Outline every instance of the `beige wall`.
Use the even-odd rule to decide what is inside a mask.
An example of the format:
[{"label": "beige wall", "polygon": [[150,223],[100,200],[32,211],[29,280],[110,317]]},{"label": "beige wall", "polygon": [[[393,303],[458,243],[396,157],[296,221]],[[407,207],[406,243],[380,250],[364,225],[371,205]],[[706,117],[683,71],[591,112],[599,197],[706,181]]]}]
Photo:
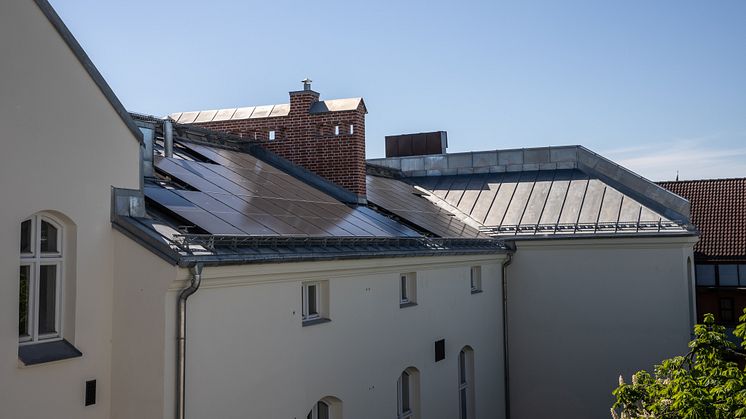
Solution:
[{"label": "beige wall", "polygon": [[628,376],[639,369],[649,369],[664,358],[686,352],[691,320],[689,297],[692,289],[686,270],[686,257],[691,257],[694,238],[635,238],[621,239],[519,241],[513,264],[508,269],[508,305],[511,409],[514,419],[527,419],[557,417],[581,419],[607,418],[613,399],[611,392],[617,385],[619,373]]},{"label": "beige wall", "polygon": [[[110,186],[138,188],[138,143],[69,49],[32,0],[0,2],[0,143],[3,147],[0,156],[0,244],[0,417],[5,419],[55,417],[83,419],[108,417],[110,398],[110,359],[113,256],[112,232],[109,220]],[[73,248],[66,249],[68,254],[76,253],[75,264],[68,265],[74,275],[65,279],[76,283],[74,295],[66,298],[67,318],[64,333],[84,355],[80,358],[29,367],[20,366],[18,358],[19,237],[21,221],[34,213],[48,210],[65,214],[76,231]],[[83,406],[84,381],[88,379],[98,379],[98,404],[87,408]]]},{"label": "beige wall", "polygon": [[[202,288],[189,299],[187,343],[187,416],[191,418],[305,418],[313,403],[327,395],[342,399],[344,417],[356,419],[394,417],[396,409],[396,382],[401,371],[412,365],[420,371],[422,419],[451,419],[458,416],[457,356],[462,347],[469,345],[475,350],[477,405],[479,418],[501,418],[504,406],[502,402],[501,257],[493,255],[488,257],[435,257],[256,265],[233,267],[205,268]],[[329,280],[331,323],[301,327],[301,281]],[[173,415],[173,345],[176,290],[175,286],[167,297],[166,348],[166,418]],[[399,309],[398,273],[417,271],[417,307]],[[469,267],[482,264],[483,293],[472,295],[469,288]],[[446,338],[446,360],[434,363],[434,341]]]},{"label": "beige wall", "polygon": [[165,355],[166,342],[174,340],[176,335],[166,335],[166,321],[173,321],[173,316],[167,316],[165,310],[168,287],[177,279],[178,268],[167,263],[139,244],[119,232],[115,234],[115,274],[113,312],[112,363],[112,419],[144,418],[163,418],[164,404],[164,388],[167,382],[174,380],[173,372],[166,374]]}]

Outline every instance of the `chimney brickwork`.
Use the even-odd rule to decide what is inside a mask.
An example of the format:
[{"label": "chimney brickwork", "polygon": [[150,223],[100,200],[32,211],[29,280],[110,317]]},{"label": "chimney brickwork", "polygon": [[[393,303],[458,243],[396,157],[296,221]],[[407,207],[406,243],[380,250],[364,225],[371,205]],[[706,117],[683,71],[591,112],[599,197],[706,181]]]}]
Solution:
[{"label": "chimney brickwork", "polygon": [[[204,122],[195,124],[211,130],[226,132],[260,142],[262,146],[292,162],[362,197],[366,196],[365,143],[365,115],[367,111],[362,99],[355,110],[329,111],[311,113],[311,107],[319,101],[319,93],[312,90],[308,89],[290,92],[290,110],[286,116]],[[270,139],[270,132],[274,132],[274,139]]]}]

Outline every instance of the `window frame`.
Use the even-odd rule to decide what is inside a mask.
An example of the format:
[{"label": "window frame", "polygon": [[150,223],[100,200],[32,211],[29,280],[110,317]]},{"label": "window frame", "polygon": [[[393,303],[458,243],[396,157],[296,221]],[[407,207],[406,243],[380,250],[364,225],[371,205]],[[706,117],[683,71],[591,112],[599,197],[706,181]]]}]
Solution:
[{"label": "window frame", "polygon": [[475,404],[474,365],[474,351],[471,347],[466,346],[459,352],[458,361],[458,401],[459,419],[473,419],[475,416]]},{"label": "window frame", "polygon": [[308,419],[320,419],[319,412],[319,406],[323,404],[326,408],[327,415],[326,419],[333,419],[332,412],[332,406],[328,403],[323,400],[319,400],[319,401],[315,403],[311,410],[306,417]]},{"label": "window frame", "polygon": [[[64,237],[66,233],[63,224],[50,216],[42,214],[36,214],[22,221],[23,222],[31,220],[30,239],[31,253],[21,253],[19,260],[19,288],[21,267],[29,266],[27,313],[26,311],[28,336],[18,336],[19,345],[30,345],[63,340],[63,320],[64,316],[63,295],[65,284],[65,260]],[[41,270],[43,266],[54,266],[55,278],[54,313],[54,325],[55,333],[39,334],[39,322]],[[56,229],[56,252],[41,252],[41,228],[42,222],[46,222]],[[19,289],[19,317],[20,315],[20,287]]]},{"label": "window frame", "polygon": [[477,294],[483,292],[482,285],[482,269],[481,265],[470,266],[470,290],[471,294]]},{"label": "window frame", "polygon": [[[695,270],[695,283],[696,287],[707,288],[740,289],[738,288],[746,288],[746,264],[742,263],[695,263],[694,272]],[[721,266],[730,266],[734,267],[736,279],[736,285],[725,285],[721,284],[721,274],[720,270]],[[700,276],[698,272],[698,268],[705,267],[712,267],[714,284],[700,284]]]},{"label": "window frame", "polygon": [[398,283],[398,295],[400,308],[415,306],[417,305],[417,276],[416,272],[409,272],[407,273],[400,273]]},{"label": "window frame", "polygon": [[[319,319],[322,317],[320,308],[321,302],[321,285],[320,281],[311,281],[302,283],[302,318],[303,322],[306,322]],[[310,313],[310,305],[309,290],[312,286],[315,289],[314,294],[315,313]]]},{"label": "window frame", "polygon": [[[414,411],[412,408],[412,395],[413,391],[412,384],[412,375],[406,370],[401,373],[397,382],[397,419],[408,419],[414,417]],[[405,405],[404,380],[406,376],[406,411],[404,407]]]}]

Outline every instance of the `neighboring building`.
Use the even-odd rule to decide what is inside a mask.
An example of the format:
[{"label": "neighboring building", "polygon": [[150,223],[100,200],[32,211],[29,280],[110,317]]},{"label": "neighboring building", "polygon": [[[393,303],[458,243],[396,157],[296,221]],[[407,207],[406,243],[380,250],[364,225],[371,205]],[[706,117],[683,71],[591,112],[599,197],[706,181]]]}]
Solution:
[{"label": "neighboring building", "polygon": [[[510,406],[511,418],[529,419],[550,417],[595,418],[607,416],[618,374],[627,375],[658,363],[661,359],[685,352],[693,320],[692,246],[698,240],[689,219],[689,202],[610,161],[580,146],[555,147],[369,159],[369,185],[381,181],[377,175],[390,173],[420,191],[430,201],[454,214],[457,218],[487,234],[516,244],[511,265],[506,269]],[[376,198],[369,193],[369,200],[376,203]]]},{"label": "neighboring building", "polygon": [[705,313],[713,313],[718,321],[732,329],[746,306],[746,177],[733,179],[720,179],[660,182],[661,186],[689,200],[692,204],[692,222],[700,231],[700,241],[694,246],[694,260],[696,271],[697,297],[697,314],[700,322]]},{"label": "neighboring building", "polygon": [[[0,124],[6,149],[0,156],[0,191],[5,198],[0,215],[0,255],[0,418],[330,418],[409,418],[446,419],[558,417],[595,418],[607,415],[615,379],[685,350],[693,317],[692,248],[697,238],[689,219],[689,202],[579,146],[386,158],[366,161],[363,99],[320,101],[307,80],[303,91],[291,92],[290,105],[176,114],[169,120],[127,113],[46,0],[18,0],[0,5],[0,73],[7,82],[0,97]],[[416,141],[407,135],[390,141]]]},{"label": "neighboring building", "polygon": [[284,104],[177,113],[169,115],[176,122],[182,124],[194,124],[213,130],[229,132],[247,140],[260,142],[263,147],[351,191],[364,200],[365,194],[365,117],[367,110],[362,98],[320,100],[320,93],[311,90],[311,80],[305,79],[302,90],[290,92],[290,103]]}]

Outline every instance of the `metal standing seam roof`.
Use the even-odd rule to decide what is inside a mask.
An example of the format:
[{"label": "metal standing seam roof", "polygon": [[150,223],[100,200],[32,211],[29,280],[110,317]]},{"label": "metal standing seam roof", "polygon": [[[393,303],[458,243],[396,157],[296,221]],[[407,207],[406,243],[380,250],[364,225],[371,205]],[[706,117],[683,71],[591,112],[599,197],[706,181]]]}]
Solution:
[{"label": "metal standing seam roof", "polygon": [[[180,112],[170,114],[169,117],[179,124],[191,124],[237,120],[280,117],[289,115],[290,109],[290,104],[281,104],[243,107],[239,108],[231,108],[211,110]],[[362,102],[362,98],[347,98],[345,99],[336,99],[320,101],[314,103],[309,112],[313,114],[332,112],[350,111],[358,108]]]},{"label": "metal standing seam roof", "polygon": [[577,169],[558,169],[511,172],[406,178],[406,181],[428,192],[427,198],[446,207],[480,225],[482,231],[494,236],[515,236],[605,234],[640,233],[646,232],[663,233],[686,233],[687,228],[664,217],[595,177]]},{"label": "metal standing seam roof", "polygon": [[708,258],[732,258],[740,260],[746,260],[746,178],[734,178],[730,179],[717,179],[682,181],[658,182],[659,185],[689,200],[692,205],[691,214],[692,222],[698,229],[700,233],[700,239],[694,248],[696,254],[701,257]]}]

